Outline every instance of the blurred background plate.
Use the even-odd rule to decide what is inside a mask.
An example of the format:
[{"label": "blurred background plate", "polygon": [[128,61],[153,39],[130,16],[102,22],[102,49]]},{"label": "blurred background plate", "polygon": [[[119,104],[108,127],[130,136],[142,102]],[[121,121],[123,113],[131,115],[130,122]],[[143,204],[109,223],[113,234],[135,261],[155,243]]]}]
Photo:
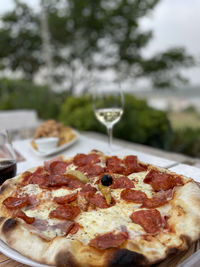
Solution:
[{"label": "blurred background plate", "polygon": [[54,149],[53,149],[50,151],[45,152],[41,152],[34,148],[34,146],[33,146],[31,141],[30,143],[30,148],[33,153],[38,156],[43,157],[49,156],[55,154],[56,154],[66,149],[72,145],[77,142],[79,135],[79,133],[75,130],[74,129],[72,130],[74,134],[74,138],[66,143],[59,146]]}]

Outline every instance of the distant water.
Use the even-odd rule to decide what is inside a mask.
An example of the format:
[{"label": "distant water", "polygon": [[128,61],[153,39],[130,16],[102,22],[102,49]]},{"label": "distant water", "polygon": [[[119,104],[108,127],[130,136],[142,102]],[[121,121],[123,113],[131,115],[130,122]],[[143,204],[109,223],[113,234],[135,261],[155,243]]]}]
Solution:
[{"label": "distant water", "polygon": [[181,110],[191,106],[195,106],[196,110],[200,112],[200,87],[187,87],[189,88],[175,89],[167,89],[169,90],[163,89],[155,89],[131,91],[130,93],[139,98],[141,98],[147,100],[148,104],[153,107],[159,109],[164,110],[168,110],[169,108],[173,110]]},{"label": "distant water", "polygon": [[198,87],[191,87],[176,89],[155,89],[143,90],[143,89],[135,91],[133,91],[129,92],[136,96],[146,97],[150,96],[163,97],[179,97],[184,98],[188,97],[196,99],[196,98],[200,98],[200,86]]}]

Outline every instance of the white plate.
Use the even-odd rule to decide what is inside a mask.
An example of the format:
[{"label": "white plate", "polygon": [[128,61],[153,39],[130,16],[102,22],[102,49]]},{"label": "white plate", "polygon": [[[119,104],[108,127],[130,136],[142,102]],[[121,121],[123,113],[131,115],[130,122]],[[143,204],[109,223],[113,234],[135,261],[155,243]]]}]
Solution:
[{"label": "white plate", "polygon": [[14,260],[23,264],[25,264],[34,267],[51,267],[53,266],[42,264],[41,264],[30,259],[24,256],[15,250],[6,245],[1,239],[0,242],[0,252],[1,252],[5,255]]},{"label": "white plate", "polygon": [[73,129],[73,131],[72,129],[73,133],[77,136],[76,137],[67,143],[62,145],[62,146],[57,147],[54,149],[50,151],[46,152],[41,152],[37,150],[35,150],[31,144],[30,142],[29,146],[30,148],[33,153],[38,156],[43,157],[49,156],[60,152],[66,149],[72,145],[76,142],[79,136],[78,132]]},{"label": "white plate", "polygon": [[[1,239],[0,241],[0,252],[1,252],[8,257],[16,261],[29,266],[36,267],[54,267],[56,266],[41,264],[26,257],[21,254],[15,250],[6,245]],[[177,267],[194,267],[199,266],[200,258],[200,250],[188,258]],[[197,265],[194,264],[197,263]]]}]

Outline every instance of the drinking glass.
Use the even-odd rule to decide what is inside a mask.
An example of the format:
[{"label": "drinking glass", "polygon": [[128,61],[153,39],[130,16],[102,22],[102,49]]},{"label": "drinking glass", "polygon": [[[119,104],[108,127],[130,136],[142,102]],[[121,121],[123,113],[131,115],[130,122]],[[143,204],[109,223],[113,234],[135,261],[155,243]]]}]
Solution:
[{"label": "drinking glass", "polygon": [[93,109],[96,117],[102,124],[106,126],[107,130],[108,138],[109,155],[112,151],[112,143],[113,131],[113,127],[120,119],[123,113],[124,99],[123,93],[120,84],[116,82],[102,82],[97,84],[96,84],[94,89],[93,96]]},{"label": "drinking glass", "polygon": [[11,140],[11,139],[7,131],[8,130],[3,129],[1,130],[0,128],[0,184],[1,184],[6,180],[15,176],[16,174],[17,167],[16,164],[16,157]]}]

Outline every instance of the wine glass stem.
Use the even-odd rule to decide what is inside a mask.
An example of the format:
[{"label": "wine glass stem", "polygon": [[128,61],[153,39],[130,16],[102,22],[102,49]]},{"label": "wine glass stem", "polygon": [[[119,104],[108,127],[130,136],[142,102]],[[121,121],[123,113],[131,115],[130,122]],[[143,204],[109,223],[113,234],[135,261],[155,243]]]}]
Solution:
[{"label": "wine glass stem", "polygon": [[114,127],[111,126],[107,127],[108,139],[109,151],[111,154],[112,146],[112,142],[113,132],[113,128]]}]

